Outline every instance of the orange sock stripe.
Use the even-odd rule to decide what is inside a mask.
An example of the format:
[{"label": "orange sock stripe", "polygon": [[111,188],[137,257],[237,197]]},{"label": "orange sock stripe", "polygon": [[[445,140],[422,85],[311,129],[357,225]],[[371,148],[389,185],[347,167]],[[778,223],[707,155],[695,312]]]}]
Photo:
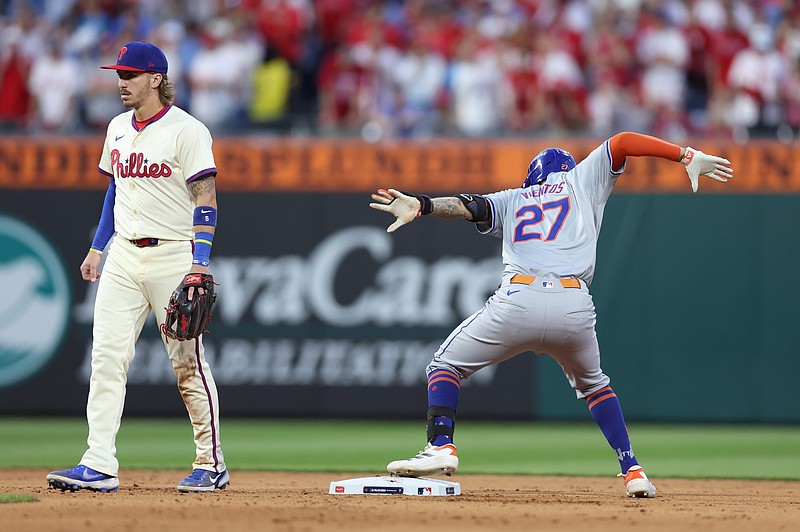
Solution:
[{"label": "orange sock stripe", "polygon": [[444,370],[439,370],[429,375],[428,380],[429,385],[434,382],[437,382],[442,380],[446,380],[451,382],[460,388],[460,381],[459,377],[451,372]]},{"label": "orange sock stripe", "polygon": [[460,382],[458,379],[448,376],[439,376],[441,377],[434,378],[428,381],[428,387],[438,382],[444,381],[453,384],[460,389]]},{"label": "orange sock stripe", "polygon": [[595,406],[600,403],[608,399],[615,397],[617,397],[615,393],[614,394],[613,392],[608,394],[591,401],[592,402],[588,402],[588,407],[590,411]]},{"label": "orange sock stripe", "polygon": [[606,392],[613,391],[610,386],[606,386],[606,387],[600,389],[594,392],[584,399],[588,402],[599,395],[604,393]]}]

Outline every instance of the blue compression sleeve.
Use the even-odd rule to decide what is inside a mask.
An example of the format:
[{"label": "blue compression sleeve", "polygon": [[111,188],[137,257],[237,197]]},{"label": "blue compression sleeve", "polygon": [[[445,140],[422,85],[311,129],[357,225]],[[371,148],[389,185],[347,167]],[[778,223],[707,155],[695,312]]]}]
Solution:
[{"label": "blue compression sleeve", "polygon": [[115,193],[116,193],[115,180],[111,177],[109,187],[106,193],[100,219],[91,247],[94,251],[103,251],[108,242],[115,232],[114,215]]},{"label": "blue compression sleeve", "polygon": [[213,242],[214,234],[207,232],[198,232],[195,234],[193,258],[192,264],[204,266],[208,267],[210,260],[210,254]]}]

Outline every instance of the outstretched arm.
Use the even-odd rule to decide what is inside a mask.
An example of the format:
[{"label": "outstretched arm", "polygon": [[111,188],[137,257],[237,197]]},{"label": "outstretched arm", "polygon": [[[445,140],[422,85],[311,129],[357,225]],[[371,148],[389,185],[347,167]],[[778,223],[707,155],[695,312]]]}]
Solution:
[{"label": "outstretched arm", "polygon": [[397,219],[387,228],[387,232],[393,232],[400,227],[410,222],[415,218],[424,214],[448,219],[461,218],[471,221],[475,220],[472,212],[461,198],[455,197],[444,197],[428,198],[424,196],[412,196],[394,189],[380,189],[371,195],[374,202],[368,205],[372,208],[392,214]]},{"label": "outstretched arm", "polygon": [[658,138],[646,135],[630,132],[623,132],[609,138],[609,148],[612,158],[612,169],[620,169],[628,156],[649,156],[658,157],[682,163],[685,167],[690,179],[693,192],[697,192],[699,181],[699,176],[703,175],[717,181],[724,182],[733,177],[733,171],[728,160],[720,157],[709,155],[689,147],[681,147]]},{"label": "outstretched arm", "polygon": [[624,132],[613,136],[609,140],[609,147],[612,157],[613,169],[618,170],[624,163],[627,156],[650,156],[662,158],[677,162],[681,160],[683,153],[683,148],[677,145],[652,136],[630,132]]}]

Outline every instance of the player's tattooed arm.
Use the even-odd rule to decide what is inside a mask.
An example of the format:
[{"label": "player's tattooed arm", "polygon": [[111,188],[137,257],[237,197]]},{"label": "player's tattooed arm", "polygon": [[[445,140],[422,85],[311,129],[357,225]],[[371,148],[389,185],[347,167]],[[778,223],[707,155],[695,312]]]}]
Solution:
[{"label": "player's tattooed arm", "polygon": [[196,180],[188,184],[188,189],[193,201],[196,206],[206,205],[207,206],[217,207],[216,200],[216,196],[215,179],[214,175],[209,175]]},{"label": "player's tattooed arm", "polygon": [[462,218],[468,220],[472,220],[472,214],[458,197],[436,197],[432,199],[432,211],[429,215],[447,219]]},{"label": "player's tattooed arm", "polygon": [[[215,182],[215,175],[211,174],[200,178],[186,185],[195,207],[193,214],[193,228],[195,234],[192,265],[189,273],[210,273],[209,264],[211,248],[216,228],[216,212],[217,206]],[[191,300],[193,293],[193,286],[188,293]],[[203,293],[202,287],[199,292]]]},{"label": "player's tattooed arm", "polygon": [[[207,232],[213,235],[215,233],[217,201],[214,175],[212,174],[201,178],[187,184],[188,190],[195,205],[194,228],[195,232]],[[202,211],[202,207],[211,207],[213,212],[208,214],[215,220],[208,225],[199,222],[197,218],[197,211],[200,211],[200,215],[207,214]]]},{"label": "player's tattooed arm", "polygon": [[486,198],[480,195],[460,194],[455,197],[440,197],[432,198],[426,195],[406,193],[392,188],[388,189],[380,189],[371,195],[373,202],[369,204],[371,208],[389,213],[397,219],[387,228],[387,232],[393,232],[402,226],[409,223],[419,216],[429,215],[447,219],[464,219],[478,224],[491,225],[491,215]]},{"label": "player's tattooed arm", "polygon": [[[462,193],[453,198],[449,198],[448,210],[456,215],[446,217],[462,217],[467,220],[477,224],[486,224],[491,225],[491,212],[489,208],[488,200],[484,196],[476,194],[466,194]],[[436,214],[436,209],[434,208],[433,214]]]}]

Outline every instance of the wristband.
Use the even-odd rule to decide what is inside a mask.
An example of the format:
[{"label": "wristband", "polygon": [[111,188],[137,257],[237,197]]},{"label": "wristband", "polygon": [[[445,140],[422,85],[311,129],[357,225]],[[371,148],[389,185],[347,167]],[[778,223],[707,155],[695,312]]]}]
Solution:
[{"label": "wristband", "polygon": [[420,207],[417,213],[417,216],[427,215],[432,213],[433,209],[432,199],[429,196],[421,194],[415,194],[407,192],[401,191],[404,195],[416,198],[420,203]]},{"label": "wristband", "polygon": [[93,247],[88,251],[91,252],[96,253],[102,255],[103,253],[103,251]]},{"label": "wristband", "polygon": [[433,210],[433,206],[431,198],[428,195],[417,194],[413,195],[420,203],[420,208],[416,216],[429,215]]},{"label": "wristband", "polygon": [[207,232],[197,232],[195,235],[193,257],[192,264],[208,267],[210,262],[210,256],[214,234]]},{"label": "wristband", "polygon": [[687,147],[684,155],[680,162],[686,166],[688,166],[691,162],[695,154],[695,150],[689,147]]},{"label": "wristband", "polygon": [[199,206],[194,209],[193,216],[193,225],[200,225],[216,227],[217,221],[217,209],[210,206]]}]

